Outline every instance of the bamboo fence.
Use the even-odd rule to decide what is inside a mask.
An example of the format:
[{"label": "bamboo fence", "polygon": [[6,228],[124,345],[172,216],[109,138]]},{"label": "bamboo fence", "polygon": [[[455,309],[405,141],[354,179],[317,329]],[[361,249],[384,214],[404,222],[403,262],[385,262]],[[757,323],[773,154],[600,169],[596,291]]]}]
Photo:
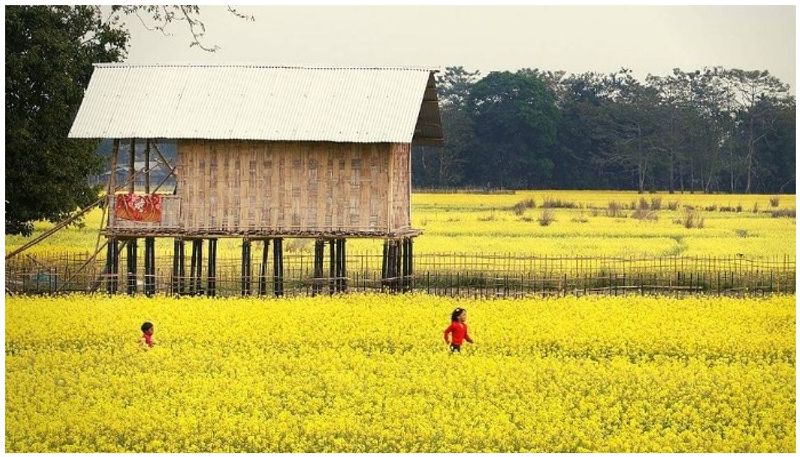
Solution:
[{"label": "bamboo fence", "polygon": [[[452,253],[446,254],[414,254],[412,274],[402,276],[382,278],[382,252],[347,252],[345,275],[338,277],[330,274],[327,257],[322,269],[315,272],[314,252],[286,252],[283,258],[283,295],[312,295],[329,291],[334,283],[345,283],[347,291],[383,291],[400,289],[446,295],[486,297],[507,296],[655,293],[683,295],[693,293],[717,294],[794,293],[796,280],[795,257],[789,256],[756,259],[739,256],[707,257],[571,257]],[[90,259],[87,255],[48,253],[35,256],[25,254],[6,261],[6,292],[22,294],[105,291],[104,283],[112,276],[105,272],[105,255]],[[254,242],[249,264],[243,266],[242,257],[233,252],[221,253],[216,260],[214,282],[215,296],[241,295],[245,289],[252,295],[272,295],[273,276],[272,259],[262,266],[261,246]],[[158,293],[173,293],[176,280],[193,286],[182,291],[188,294],[205,294],[208,282],[207,266],[203,264],[200,277],[174,278],[172,256],[160,254],[155,259],[155,286]],[[144,285],[144,262],[139,258],[135,276],[128,278],[126,252],[121,250],[117,278],[120,292],[126,292],[128,283],[133,283],[138,293],[142,293]]]}]

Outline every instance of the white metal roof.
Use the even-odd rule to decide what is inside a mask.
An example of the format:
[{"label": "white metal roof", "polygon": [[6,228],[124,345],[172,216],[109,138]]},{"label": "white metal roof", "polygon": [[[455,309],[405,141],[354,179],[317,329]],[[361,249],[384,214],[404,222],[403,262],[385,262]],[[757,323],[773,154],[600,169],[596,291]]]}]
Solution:
[{"label": "white metal roof", "polygon": [[69,134],[70,138],[177,138],[358,142],[410,142],[414,140],[441,141],[442,134],[432,68],[350,68],[238,65],[151,65],[97,64]]}]

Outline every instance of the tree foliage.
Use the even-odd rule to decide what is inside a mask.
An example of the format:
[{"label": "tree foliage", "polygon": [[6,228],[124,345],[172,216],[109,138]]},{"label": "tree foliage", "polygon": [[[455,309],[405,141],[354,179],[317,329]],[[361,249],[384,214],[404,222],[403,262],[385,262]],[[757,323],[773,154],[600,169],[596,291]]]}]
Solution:
[{"label": "tree foliage", "polygon": [[[482,79],[462,77],[470,73],[460,67],[451,67],[439,79],[443,95],[442,110],[448,160],[459,165],[447,173],[414,173],[415,185],[427,187],[446,186],[585,189],[590,188],[635,189],[641,192],[658,190],[690,192],[795,192],[795,147],[794,143],[795,99],[788,92],[788,86],[765,71],[749,71],[711,67],[688,72],[676,68],[667,76],[650,75],[643,81],[634,78],[632,71],[624,68],[611,74],[587,73],[575,75],[529,68],[514,72],[493,72]],[[415,148],[415,160],[436,154]]]},{"label": "tree foliage", "polygon": [[86,177],[98,171],[101,162],[94,152],[96,141],[67,140],[67,135],[91,75],[93,62],[117,61],[124,57],[129,36],[126,30],[102,19],[96,8],[85,6],[8,6],[6,13],[6,233],[32,233],[32,221],[42,219],[54,221],[62,219],[79,207],[90,203],[97,198],[97,191],[87,184]]}]

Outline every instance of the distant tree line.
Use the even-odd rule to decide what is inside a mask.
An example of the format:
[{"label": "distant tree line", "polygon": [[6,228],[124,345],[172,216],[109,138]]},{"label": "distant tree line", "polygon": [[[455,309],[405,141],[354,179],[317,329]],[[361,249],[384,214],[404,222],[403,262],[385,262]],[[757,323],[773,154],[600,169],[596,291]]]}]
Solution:
[{"label": "distant tree line", "polygon": [[688,72],[675,68],[670,76],[648,76],[643,82],[636,79],[628,68],[609,74],[589,72],[580,75],[526,68],[515,72],[492,72],[482,78],[462,67],[450,67],[438,76],[440,106],[446,141],[443,147],[413,147],[413,184],[417,187],[460,187],[586,189],[634,189],[639,191],[765,193],[795,193],[795,98],[789,94],[787,85],[765,71],[748,71],[716,67]]}]

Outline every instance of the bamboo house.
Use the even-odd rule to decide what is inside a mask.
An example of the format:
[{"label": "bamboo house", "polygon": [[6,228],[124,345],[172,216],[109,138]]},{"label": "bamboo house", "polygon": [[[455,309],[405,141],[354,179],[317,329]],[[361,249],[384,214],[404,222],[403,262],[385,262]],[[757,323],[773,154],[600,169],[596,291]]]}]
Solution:
[{"label": "bamboo house", "polygon": [[[127,247],[128,292],[136,290],[137,239],[144,238],[145,293],[154,293],[154,239],[169,238],[174,242],[173,291],[184,292],[184,276],[196,290],[203,270],[203,245],[207,246],[207,284],[204,291],[213,296],[217,239],[224,237],[242,238],[242,293],[250,294],[250,251],[252,242],[264,242],[262,271],[272,244],[274,293],[282,295],[283,238],[298,237],[316,239],[314,277],[322,279],[325,245],[329,245],[330,275],[339,291],[347,289],[345,239],[363,237],[384,239],[384,278],[397,285],[413,276],[413,238],[421,233],[410,225],[411,144],[440,145],[443,139],[434,74],[429,68],[353,68],[244,65],[151,65],[97,64],[68,137],[113,140],[110,170],[115,170],[127,160],[119,151],[128,150],[129,177],[120,183],[112,172],[108,185],[108,215],[102,232],[107,238],[107,291],[116,292],[120,245]],[[157,193],[161,183],[150,182],[150,156],[162,153],[154,146],[165,139],[176,143],[177,158],[169,171],[177,183],[170,194]],[[190,272],[185,276],[184,242],[192,244]],[[145,151],[144,168],[137,169],[134,157],[137,145]],[[134,188],[135,177],[144,175],[142,190]],[[266,289],[262,273],[258,291]]]}]

